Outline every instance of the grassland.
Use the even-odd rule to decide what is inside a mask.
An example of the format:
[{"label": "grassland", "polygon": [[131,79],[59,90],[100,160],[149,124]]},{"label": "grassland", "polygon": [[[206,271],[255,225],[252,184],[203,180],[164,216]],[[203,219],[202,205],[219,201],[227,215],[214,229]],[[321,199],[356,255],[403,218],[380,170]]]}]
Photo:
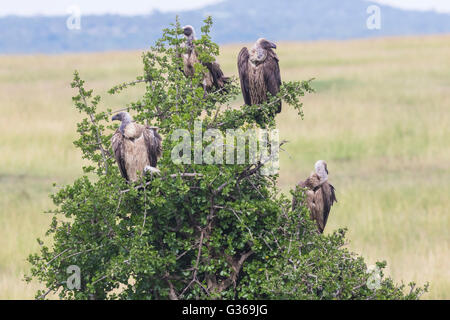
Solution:
[{"label": "grassland", "polygon": [[[338,203],[332,210],[326,232],[341,227],[348,227],[349,248],[365,257],[370,264],[383,259],[388,261],[388,273],[398,281],[431,282],[431,292],[424,297],[450,299],[450,36],[432,36],[337,42],[277,43],[283,80],[315,79],[316,93],[305,98],[305,119],[301,121],[290,107],[285,105],[277,120],[282,138],[290,141],[281,160],[280,187],[285,193],[299,180],[310,173],[316,160],[327,159],[331,181],[337,189]],[[90,88],[103,96],[101,107],[119,108],[139,97],[144,89],[136,87],[119,96],[107,96],[106,91],[115,84],[132,79],[141,72],[140,52],[111,52],[105,53],[45,56],[0,56],[0,299],[32,299],[39,284],[28,285],[21,280],[29,267],[25,260],[28,254],[37,250],[36,237],[43,237],[51,217],[43,212],[53,206],[47,195],[53,191],[52,183],[65,184],[81,174],[82,158],[71,142],[75,139],[76,122],[79,116],[72,106],[71,97],[74,93],[70,86],[73,70],[78,69]],[[237,74],[236,57],[241,45],[223,46],[219,60],[226,74]]]}]

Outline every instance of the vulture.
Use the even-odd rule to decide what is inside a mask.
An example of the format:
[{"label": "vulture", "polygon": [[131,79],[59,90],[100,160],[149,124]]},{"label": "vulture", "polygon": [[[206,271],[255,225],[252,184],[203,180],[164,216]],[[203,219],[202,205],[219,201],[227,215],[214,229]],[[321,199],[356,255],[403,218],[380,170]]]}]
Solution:
[{"label": "vulture", "polygon": [[[277,49],[275,44],[263,38],[259,38],[250,51],[246,47],[242,48],[238,56],[238,66],[241,88],[245,104],[250,105],[257,105],[263,103],[267,100],[267,91],[273,96],[280,92],[281,80],[279,65],[279,60],[276,54],[272,49]],[[281,112],[281,100],[278,104],[277,114]]]},{"label": "vulture", "polygon": [[139,178],[139,173],[142,174],[149,172],[153,174],[160,171],[156,168],[158,159],[161,157],[162,149],[161,145],[162,139],[155,128],[135,123],[130,115],[126,112],[120,112],[112,117],[113,121],[117,120],[121,121],[121,125],[112,136],[111,141],[112,149],[121,174],[123,178],[130,182],[136,182]]},{"label": "vulture", "polygon": [[186,41],[183,46],[186,50],[183,56],[183,72],[186,76],[191,77],[196,73],[194,69],[195,63],[200,63],[205,66],[208,70],[204,75],[202,85],[206,95],[206,92],[210,92],[214,90],[218,90],[223,89],[226,83],[229,82],[229,78],[224,76],[219,64],[216,61],[207,63],[205,62],[200,62],[197,53],[195,49],[194,40],[196,40],[195,35],[195,30],[191,25],[183,26],[183,31]]},{"label": "vulture", "polygon": [[[305,180],[298,183],[297,187],[306,188],[306,204],[311,213],[311,218],[316,222],[319,233],[323,233],[330,211],[331,207],[337,200],[335,194],[335,189],[328,181],[328,173],[326,161],[320,160],[315,163],[315,171]],[[292,205],[293,211],[297,205],[297,201],[294,196]]]}]

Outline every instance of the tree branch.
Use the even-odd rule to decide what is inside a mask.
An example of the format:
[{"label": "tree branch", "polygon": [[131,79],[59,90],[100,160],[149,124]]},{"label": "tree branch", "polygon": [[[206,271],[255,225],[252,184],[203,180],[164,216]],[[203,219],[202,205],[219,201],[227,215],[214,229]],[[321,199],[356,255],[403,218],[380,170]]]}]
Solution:
[{"label": "tree branch", "polygon": [[[109,173],[108,172],[108,167],[107,162],[108,158],[107,155],[107,151],[104,149],[97,123],[96,123],[94,115],[90,112],[87,114],[89,114],[90,120],[93,126],[95,127],[96,135],[97,142],[103,158],[105,174]],[[84,96],[83,90],[81,86],[79,86],[78,89],[80,95],[83,100],[83,102],[86,107],[88,106],[85,95]]]}]

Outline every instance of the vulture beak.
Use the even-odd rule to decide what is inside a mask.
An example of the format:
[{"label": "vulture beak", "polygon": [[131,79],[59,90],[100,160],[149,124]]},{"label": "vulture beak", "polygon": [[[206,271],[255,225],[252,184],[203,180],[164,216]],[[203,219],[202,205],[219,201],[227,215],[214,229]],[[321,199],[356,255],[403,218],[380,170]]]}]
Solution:
[{"label": "vulture beak", "polygon": [[113,121],[118,120],[120,120],[119,115],[117,114],[113,116],[111,120]]},{"label": "vulture beak", "polygon": [[278,48],[277,47],[275,43],[271,42],[268,43],[270,43],[270,47],[274,49]]}]

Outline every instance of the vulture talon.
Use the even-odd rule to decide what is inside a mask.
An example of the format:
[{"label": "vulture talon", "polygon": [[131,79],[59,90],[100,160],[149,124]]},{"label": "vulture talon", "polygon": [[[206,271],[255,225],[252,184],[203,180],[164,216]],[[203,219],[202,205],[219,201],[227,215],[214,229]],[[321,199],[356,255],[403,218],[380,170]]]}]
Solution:
[{"label": "vulture talon", "polygon": [[146,174],[150,174],[152,177],[155,173],[155,175],[160,175],[160,170],[158,168],[147,165],[144,169],[144,173]]}]

